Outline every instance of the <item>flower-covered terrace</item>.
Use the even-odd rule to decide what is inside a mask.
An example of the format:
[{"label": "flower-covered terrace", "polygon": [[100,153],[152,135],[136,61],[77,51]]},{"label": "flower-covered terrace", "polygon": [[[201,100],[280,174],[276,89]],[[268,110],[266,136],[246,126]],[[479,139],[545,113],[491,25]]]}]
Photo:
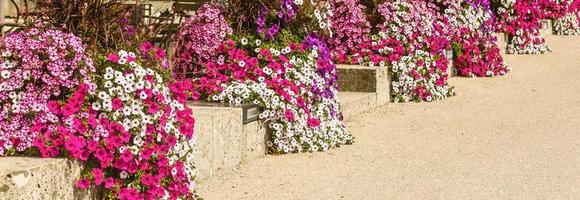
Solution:
[{"label": "flower-covered terrace", "polygon": [[[573,80],[578,64],[579,2],[572,0],[428,0],[424,1],[324,0],[0,0],[0,199],[380,199],[385,198],[424,199],[497,199],[577,196],[573,190],[573,171],[565,166],[574,165],[575,125],[579,122],[569,108],[578,107]],[[540,175],[524,176],[533,171],[541,171]]]}]

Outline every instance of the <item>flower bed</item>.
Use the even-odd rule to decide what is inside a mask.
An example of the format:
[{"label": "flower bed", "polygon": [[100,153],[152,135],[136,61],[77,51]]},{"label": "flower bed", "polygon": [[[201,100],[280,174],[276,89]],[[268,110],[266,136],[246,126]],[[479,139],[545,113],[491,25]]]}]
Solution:
[{"label": "flower bed", "polygon": [[453,95],[453,88],[447,85],[448,76],[447,72],[448,62],[445,56],[445,51],[450,45],[446,37],[441,18],[435,5],[427,2],[420,2],[397,1],[393,2],[385,2],[379,6],[379,11],[385,19],[385,23],[381,27],[381,32],[373,37],[372,50],[377,51],[377,55],[370,56],[370,65],[391,66],[392,88],[391,92],[394,102],[422,101],[431,101],[440,100]]},{"label": "flower bed", "polygon": [[445,10],[446,18],[449,19],[449,28],[452,41],[452,45],[454,52],[454,63],[460,75],[472,77],[485,77],[503,75],[510,71],[510,68],[503,62],[503,58],[500,54],[500,50],[496,43],[497,39],[493,33],[493,23],[491,13],[489,9],[489,1],[473,2],[449,1]]},{"label": "flower bed", "polygon": [[[271,153],[288,153],[321,151],[351,143],[353,139],[343,123],[337,97],[336,69],[329,51],[324,42],[319,38],[317,33],[331,33],[328,29],[330,25],[327,20],[330,13],[325,11],[329,4],[311,4],[307,2],[298,2],[282,1],[279,6],[261,7],[255,20],[255,25],[243,31],[255,31],[255,33],[233,35],[217,49],[214,60],[208,62],[200,63],[195,60],[187,60],[188,63],[203,65],[203,70],[193,73],[190,77],[196,87],[192,90],[199,93],[199,98],[235,104],[254,103],[261,109],[260,119],[265,120],[272,133],[267,145]],[[315,25],[307,29],[316,31],[304,31],[303,27],[295,28],[304,22],[297,19],[303,19],[306,11],[313,17],[305,23]],[[180,30],[182,32],[196,30]]]},{"label": "flower bed", "polygon": [[507,54],[536,54],[545,53],[551,51],[544,38],[541,37],[540,32],[541,25],[540,20],[544,16],[539,3],[536,1],[527,1],[525,0],[509,1],[502,0],[495,3],[496,9],[497,22],[496,24],[498,29],[508,34],[508,41]]},{"label": "flower bed", "polygon": [[2,124],[0,152],[4,155],[39,155],[43,157],[65,157],[83,162],[82,178],[76,183],[76,188],[85,189],[94,186],[104,188],[104,196],[108,199],[124,199],[193,198],[195,194],[193,155],[195,141],[193,133],[194,121],[191,110],[184,104],[189,94],[183,93],[191,87],[191,83],[166,80],[160,71],[167,62],[163,50],[146,44],[141,46],[141,53],[120,52],[98,57],[96,66],[86,52],[80,38],[54,29],[32,28],[2,38],[2,82]]},{"label": "flower bed", "polygon": [[34,130],[36,124],[52,122],[58,120],[56,116],[50,112],[48,101],[63,100],[82,83],[92,85],[88,74],[95,71],[92,60],[86,52],[81,39],[71,34],[65,33],[54,29],[44,30],[36,28],[32,28],[27,31],[14,33],[0,39],[0,75],[0,156],[23,153],[33,146],[34,139],[39,135]]},{"label": "flower bed", "polygon": [[564,13],[561,14],[554,17],[553,24],[554,34],[559,35],[580,35],[580,2],[571,0],[563,0],[560,4]]}]

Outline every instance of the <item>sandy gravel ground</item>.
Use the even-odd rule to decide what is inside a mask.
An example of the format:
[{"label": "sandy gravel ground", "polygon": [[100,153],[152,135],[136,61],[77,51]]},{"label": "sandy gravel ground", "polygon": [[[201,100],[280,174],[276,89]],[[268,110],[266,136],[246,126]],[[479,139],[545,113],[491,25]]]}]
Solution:
[{"label": "sandy gravel ground", "polygon": [[548,42],[554,50],[550,55],[504,56],[515,71],[505,77],[469,79],[465,78],[455,78],[451,81],[459,95],[437,103],[426,103],[392,104],[362,116],[359,120],[347,124],[357,139],[356,144],[322,153],[269,156],[244,165],[238,170],[199,185],[199,192],[207,199],[439,199],[580,199],[580,37],[548,37]]}]

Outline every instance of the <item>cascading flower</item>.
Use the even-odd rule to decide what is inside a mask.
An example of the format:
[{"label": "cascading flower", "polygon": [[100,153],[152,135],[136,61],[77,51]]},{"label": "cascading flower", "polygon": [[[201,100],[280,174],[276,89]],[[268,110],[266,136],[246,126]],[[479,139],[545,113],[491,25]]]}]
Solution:
[{"label": "cascading flower", "polygon": [[332,22],[333,36],[328,38],[328,42],[336,59],[339,63],[358,64],[359,59],[367,55],[368,49],[371,41],[370,39],[371,25],[367,20],[364,11],[366,9],[364,5],[359,4],[358,0],[333,0],[329,2],[333,11]]},{"label": "cascading flower", "polygon": [[384,24],[380,25],[381,31],[370,39],[373,40],[371,49],[376,49],[377,54],[366,58],[371,66],[389,66],[391,73],[392,87],[391,91],[392,99],[396,102],[421,101],[433,101],[443,99],[454,94],[453,88],[448,85],[448,78],[447,69],[449,64],[445,56],[445,49],[450,47],[442,17],[434,4],[427,2],[413,2],[400,0],[392,2],[385,2],[379,6],[379,11],[385,19]]},{"label": "cascading flower", "polygon": [[110,54],[106,60],[100,60],[99,66],[105,66],[97,80],[94,92],[85,84],[80,85],[73,95],[65,101],[50,101],[48,106],[51,114],[55,116],[55,120],[35,122],[31,130],[37,137],[34,143],[43,157],[52,157],[63,155],[85,162],[82,178],[77,182],[76,187],[83,189],[93,186],[104,187],[105,197],[113,199],[174,199],[178,198],[189,199],[195,197],[194,147],[195,139],[193,130],[195,121],[192,115],[192,110],[186,106],[185,92],[192,86],[187,82],[173,82],[164,78],[150,62],[142,58],[155,56],[157,50],[153,49],[146,56],[124,51]]},{"label": "cascading flower", "polygon": [[196,11],[196,13],[180,25],[179,31],[176,36],[176,47],[174,61],[174,72],[181,76],[187,73],[197,73],[201,68],[200,63],[206,62],[214,59],[216,50],[223,42],[232,31],[222,13],[220,6],[217,4],[205,4]]},{"label": "cascading flower", "polygon": [[90,79],[90,73],[94,72],[93,62],[86,52],[81,39],[71,34],[54,29],[41,27],[33,27],[20,32],[14,32],[0,39],[0,156],[17,153],[21,153],[29,149],[37,135],[34,130],[34,123],[39,122],[48,123],[57,120],[56,116],[50,112],[49,101],[61,100],[68,96],[83,83],[93,90],[94,86]]},{"label": "cascading flower", "polygon": [[[239,42],[228,41],[220,53],[222,58],[215,62],[208,63],[206,76],[198,80],[215,87],[205,87],[204,93],[209,93],[211,101],[224,101],[234,105],[249,103],[257,104],[262,111],[258,118],[265,120],[272,132],[272,137],[267,144],[271,152],[276,153],[308,152],[325,150],[353,142],[353,138],[343,124],[337,97],[335,66],[331,63],[331,56],[323,41],[314,36],[309,36],[305,43],[301,44],[291,43],[287,46],[278,48],[274,47],[269,47],[260,40],[243,38]],[[254,48],[253,52],[245,51]]]},{"label": "cascading flower", "polygon": [[473,77],[474,76],[482,77],[503,75],[507,73],[511,70],[503,61],[499,48],[496,43],[497,39],[492,33],[493,29],[493,19],[492,19],[489,1],[483,0],[471,2],[452,0],[446,0],[445,17],[450,22],[447,26],[452,40],[452,45],[454,52],[454,64],[460,75]]},{"label": "cascading flower", "polygon": [[495,4],[497,5],[496,12],[497,19],[496,23],[498,30],[499,30],[508,34],[508,42],[507,53],[512,54],[536,54],[545,53],[551,51],[544,38],[541,37],[540,30],[541,24],[539,20],[543,18],[543,14],[539,1],[521,0],[500,0]]},{"label": "cascading flower", "polygon": [[554,16],[553,24],[553,28],[554,34],[559,35],[580,35],[580,1],[568,0],[563,0],[559,3],[561,10],[564,10],[559,14]]}]

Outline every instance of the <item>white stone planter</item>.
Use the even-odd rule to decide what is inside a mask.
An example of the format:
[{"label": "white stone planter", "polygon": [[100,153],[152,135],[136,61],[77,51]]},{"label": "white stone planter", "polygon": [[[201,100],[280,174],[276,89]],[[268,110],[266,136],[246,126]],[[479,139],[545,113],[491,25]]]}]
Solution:
[{"label": "white stone planter", "polygon": [[453,77],[457,75],[457,72],[454,64],[453,57],[453,50],[451,49],[446,49],[445,52],[446,59],[448,60],[449,65],[447,69],[447,74],[450,76],[448,77]]},{"label": "white stone planter", "polygon": [[387,67],[374,67],[355,65],[338,65],[337,69],[339,76],[338,85],[339,83],[339,101],[341,105],[342,113],[346,120],[352,120],[362,113],[374,109],[378,106],[384,105],[390,102],[390,80]]},{"label": "white stone planter", "polygon": [[552,22],[551,20],[540,20],[541,25],[540,32],[541,36],[545,38],[547,36],[553,35]]},{"label": "white stone planter", "polygon": [[237,167],[241,163],[250,161],[266,154],[266,129],[260,121],[255,121],[244,123],[244,111],[243,107],[234,107],[216,103],[210,103],[190,102],[189,105],[193,110],[193,114],[196,120],[195,127],[195,132],[197,140],[195,160],[198,180],[208,179],[222,172],[231,170]]},{"label": "white stone planter", "polygon": [[506,50],[508,45],[508,41],[507,34],[503,33],[495,32],[494,35],[496,36],[497,40],[497,44],[500,49],[500,54],[506,54],[507,51]]},{"label": "white stone planter", "polygon": [[89,190],[82,190],[75,188],[75,184],[80,177],[81,171],[83,167],[80,163],[63,158],[41,158],[19,157],[0,157],[0,199],[19,200],[53,199],[64,200],[78,200],[99,199],[97,190],[93,189]]}]

